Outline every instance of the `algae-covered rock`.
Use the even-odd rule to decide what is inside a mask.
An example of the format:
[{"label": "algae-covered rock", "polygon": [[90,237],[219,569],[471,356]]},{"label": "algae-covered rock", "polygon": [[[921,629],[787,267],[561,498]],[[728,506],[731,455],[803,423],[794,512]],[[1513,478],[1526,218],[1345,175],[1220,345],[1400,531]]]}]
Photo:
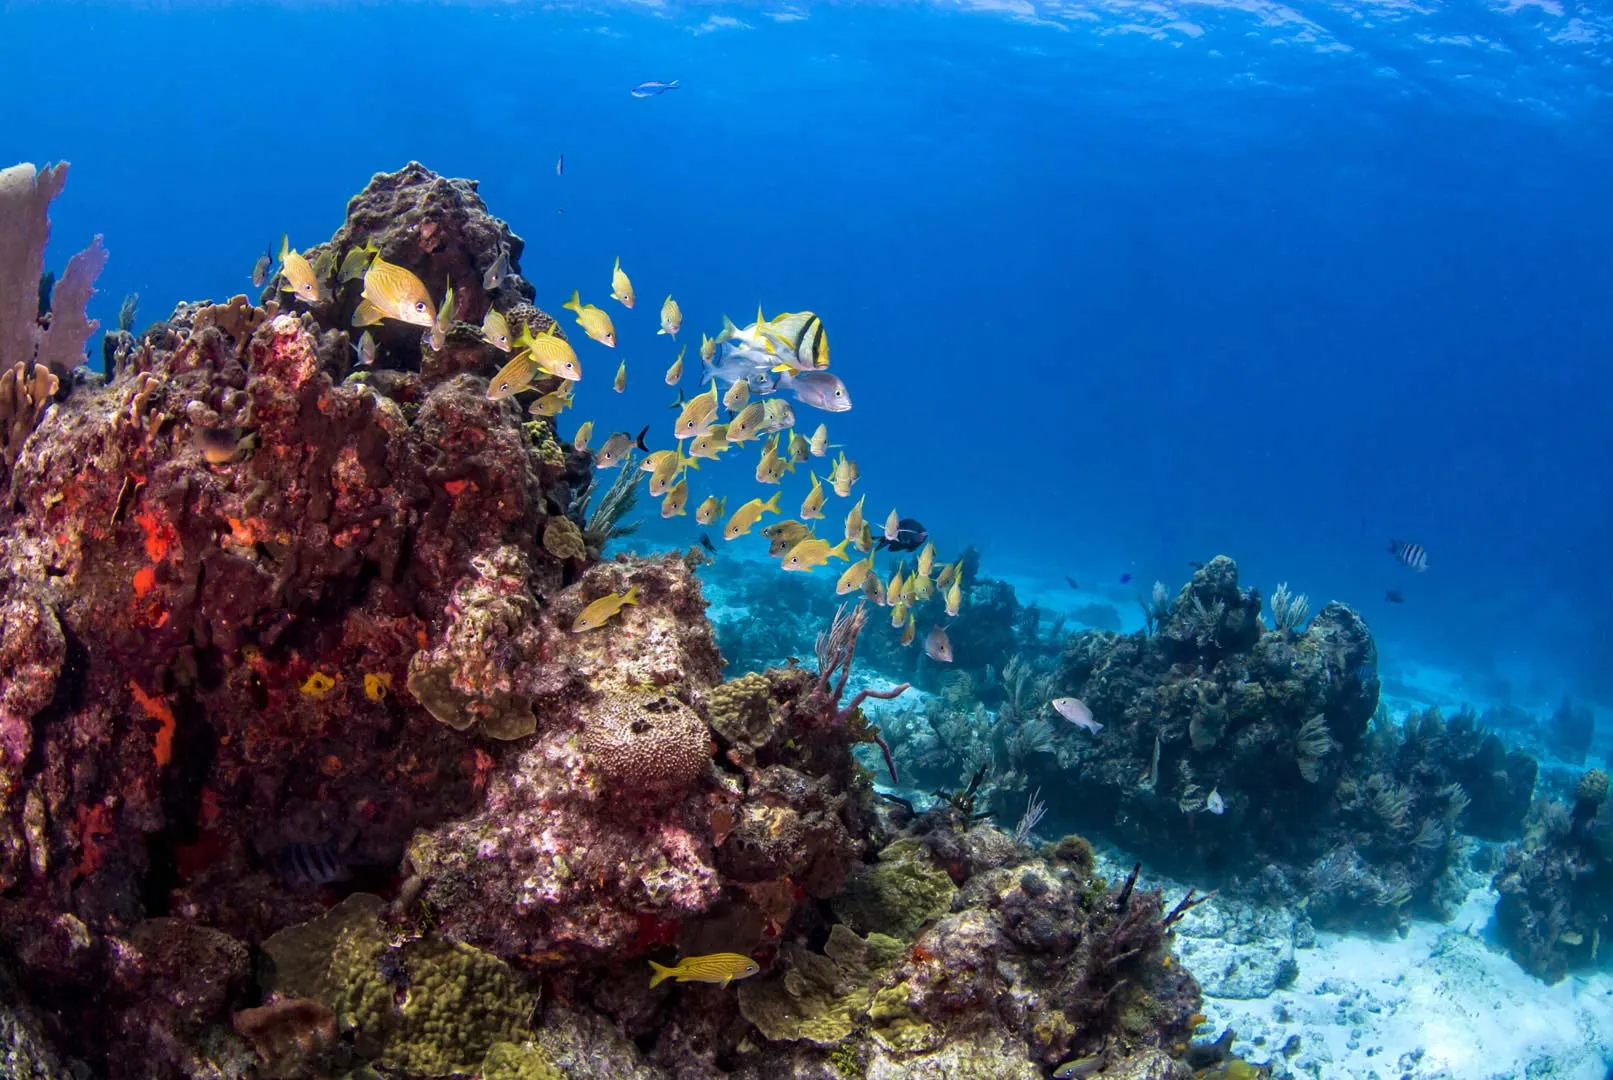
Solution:
[{"label": "algae-covered rock", "polygon": [[497,1043],[488,1052],[481,1064],[480,1073],[483,1080],[566,1080],[565,1074],[560,1071],[546,1052],[532,1044]]},{"label": "algae-covered rock", "polygon": [[[813,953],[792,942],[781,949],[776,975],[739,984],[739,1012],[771,1041],[802,1041],[823,1047],[833,1046],[849,1037],[875,998],[878,980],[895,968],[904,953],[903,943],[878,932],[863,939],[842,924],[833,926],[823,954]],[[899,1025],[915,1019],[892,997],[883,1009],[894,1039],[906,1037]]]},{"label": "algae-covered rock", "polygon": [[357,893],[333,910],[306,924],[281,931],[264,944],[274,964],[267,985],[282,994],[313,997],[333,1009],[343,1030],[352,1030],[358,1051],[383,1066],[426,1077],[475,1070],[496,1044],[520,1042],[537,1001],[511,969],[496,958],[462,943],[422,937],[394,945],[377,921],[381,900]]},{"label": "algae-covered rock", "polygon": [[545,525],[542,540],[543,546],[550,554],[559,559],[582,559],[586,557],[586,545],[580,529],[572,520],[562,516],[556,516],[548,519]]},{"label": "algae-covered rock", "polygon": [[730,743],[758,748],[765,746],[773,737],[779,724],[779,711],[773,706],[771,685],[765,674],[752,673],[728,681],[712,689],[707,697],[706,708],[708,722],[719,735]]},{"label": "algae-covered rock", "polygon": [[905,837],[881,850],[877,864],[857,868],[848,879],[845,888],[832,902],[835,915],[859,933],[866,934],[874,931],[911,941],[925,922],[950,910],[957,891],[945,869],[935,864],[921,841]]}]

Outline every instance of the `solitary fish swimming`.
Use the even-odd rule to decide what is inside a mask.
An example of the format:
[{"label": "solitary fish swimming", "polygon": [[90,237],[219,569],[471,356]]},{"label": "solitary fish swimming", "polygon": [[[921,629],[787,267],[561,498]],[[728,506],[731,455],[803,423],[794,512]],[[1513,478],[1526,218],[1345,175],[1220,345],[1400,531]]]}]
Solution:
[{"label": "solitary fish swimming", "polygon": [[652,81],[646,81],[633,88],[630,92],[634,98],[645,98],[653,96],[658,96],[668,90],[680,88],[679,80],[674,79],[668,82]]},{"label": "solitary fish swimming", "polygon": [[1090,709],[1079,699],[1071,697],[1054,698],[1050,704],[1060,716],[1076,726],[1094,734],[1102,730],[1105,725],[1094,720]]},{"label": "solitary fish swimming", "polygon": [[702,982],[719,984],[725,987],[734,980],[756,974],[761,969],[750,957],[733,953],[718,953],[685,958],[671,968],[649,960],[653,973],[650,984],[652,988],[668,978],[679,982]]},{"label": "solitary fish swimming", "polygon": [[1404,542],[1391,540],[1388,549],[1389,553],[1413,571],[1421,573],[1428,569],[1428,560],[1427,553],[1423,547],[1415,543]]}]

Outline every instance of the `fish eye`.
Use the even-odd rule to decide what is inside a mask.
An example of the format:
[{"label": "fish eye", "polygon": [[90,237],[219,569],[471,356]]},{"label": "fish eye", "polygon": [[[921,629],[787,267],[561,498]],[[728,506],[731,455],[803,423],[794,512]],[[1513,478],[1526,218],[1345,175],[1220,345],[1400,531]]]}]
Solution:
[{"label": "fish eye", "polygon": [[424,311],[426,306],[423,302],[417,301],[414,306],[416,311]]}]

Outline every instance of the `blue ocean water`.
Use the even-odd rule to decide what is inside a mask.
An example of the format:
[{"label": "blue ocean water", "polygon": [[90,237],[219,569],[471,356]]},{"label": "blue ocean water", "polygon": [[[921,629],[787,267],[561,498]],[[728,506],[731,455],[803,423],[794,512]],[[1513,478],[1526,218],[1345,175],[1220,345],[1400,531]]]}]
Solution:
[{"label": "blue ocean water", "polygon": [[[984,2],[931,5],[0,3],[0,161],[70,159],[73,178],[54,207],[53,266],[99,231],[112,253],[94,311],[109,327],[125,292],[139,292],[141,325],[179,300],[243,292],[255,256],[287,232],[296,247],[327,239],[369,174],[416,158],[442,174],[477,178],[488,204],[527,240],[522,269],[552,311],[575,289],[603,304],[615,255],[633,273],[640,305],[617,316],[621,348],[582,347],[585,382],[562,426],[670,430],[663,373],[677,349],[653,332],[662,296],[679,298],[691,347],[726,314],[816,310],[857,405],[829,426],[858,462],[875,520],[893,506],[929,525],[946,558],[975,543],[992,571],[1075,578],[1116,603],[1158,578],[1175,588],[1190,561],[1228,552],[1267,592],[1278,582],[1360,607],[1383,644],[1462,669],[1500,695],[1613,697],[1613,516],[1608,357],[1613,354],[1613,15],[1586,3],[1078,3]],[[749,460],[708,466],[693,478],[691,505],[711,489],[750,497]],[[1391,536],[1423,544],[1432,569],[1414,576],[1384,552]],[[640,80],[678,78],[679,90],[642,100],[626,92]],[[687,544],[700,529],[683,518],[646,535]],[[625,395],[607,389],[620,359],[630,371]],[[786,505],[805,491],[799,475],[786,481]]]}]

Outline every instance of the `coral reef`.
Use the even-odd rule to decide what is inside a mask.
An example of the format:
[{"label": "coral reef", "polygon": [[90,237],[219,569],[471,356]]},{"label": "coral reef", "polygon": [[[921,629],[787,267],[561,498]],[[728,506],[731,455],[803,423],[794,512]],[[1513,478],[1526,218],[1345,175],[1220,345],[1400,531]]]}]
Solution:
[{"label": "coral reef", "polygon": [[[983,722],[985,691],[958,674],[949,675],[934,700],[886,721],[897,759],[928,784],[959,790],[971,775],[981,802],[1002,822],[1016,819],[1039,788],[1054,818],[1109,835],[1129,850],[1256,895],[1275,886],[1249,869],[1269,865],[1284,879],[1278,890],[1307,893],[1313,918],[1326,924],[1394,924],[1410,909],[1442,914],[1454,900],[1459,828],[1489,840],[1518,836],[1536,777],[1536,763],[1522,752],[1508,751],[1466,711],[1447,722],[1436,712],[1411,716],[1403,731],[1379,711],[1375,645],[1362,619],[1344,604],[1330,603],[1311,617],[1307,599],[1280,589],[1276,628],[1263,626],[1260,595],[1239,585],[1236,565],[1223,555],[1202,566],[1174,598],[1159,584],[1146,606],[1148,630],[1128,636],[1093,630],[1072,635],[1055,665],[1042,658],[1035,641],[1002,669],[995,723]],[[1094,733],[1074,727],[1048,706],[1058,697],[1080,698],[1102,728]]]},{"label": "coral reef", "polygon": [[1553,799],[1540,802],[1532,814],[1523,841],[1507,846],[1492,885],[1499,894],[1495,920],[1501,940],[1519,965],[1547,982],[1556,982],[1570,971],[1588,969],[1597,965],[1605,935],[1613,934],[1613,824],[1604,812],[1609,792],[1608,775],[1594,768],[1581,776],[1571,807]]},{"label": "coral reef", "polygon": [[[64,273],[48,335],[33,342],[9,388],[26,453],[14,458],[0,532],[0,950],[26,1000],[0,1010],[0,1046],[43,1079],[65,1067],[108,1080],[215,1080],[322,1075],[657,1078],[705,1075],[1031,1076],[1071,1055],[1103,1053],[1119,1075],[1169,1075],[1198,1003],[1196,983],[1168,958],[1167,937],[1187,902],[1166,913],[1159,894],[1096,879],[1087,846],[1072,840],[1046,852],[973,820],[973,784],[936,812],[902,816],[878,801],[859,747],[895,782],[900,768],[864,706],[900,697],[907,683],[851,682],[867,608],[811,606],[816,665],[797,659],[725,682],[693,553],[603,559],[609,540],[629,530],[636,469],[595,497],[591,460],[486,392],[485,376],[504,361],[477,333],[455,324],[435,349],[419,327],[381,323],[375,364],[353,372],[349,328],[360,286],[333,280],[341,259],[367,247],[418,275],[434,297],[453,283],[458,321],[478,323],[490,304],[539,331],[552,324],[517,271],[486,290],[482,276],[502,248],[522,245],[467,183],[413,165],[372,179],[331,241],[304,249],[322,280],[312,303],[283,292],[183,305],[144,332],[109,335],[105,384],[63,370],[46,409],[45,344],[76,341],[93,257]],[[1001,613],[964,652],[984,685],[1008,665],[1007,643],[1032,620],[969,566],[970,602]],[[766,969],[740,986],[649,984],[646,959],[746,953]],[[571,632],[585,605],[632,588],[639,600],[599,630]],[[1025,713],[1030,685],[1013,669]]]}]

